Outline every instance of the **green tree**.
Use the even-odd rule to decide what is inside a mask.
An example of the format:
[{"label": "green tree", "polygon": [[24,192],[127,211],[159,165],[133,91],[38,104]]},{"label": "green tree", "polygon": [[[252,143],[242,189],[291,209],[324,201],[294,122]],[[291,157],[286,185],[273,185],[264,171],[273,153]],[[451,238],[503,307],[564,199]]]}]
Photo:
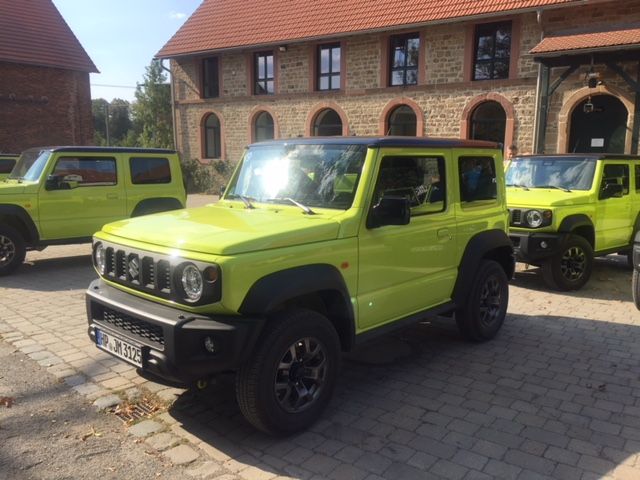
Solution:
[{"label": "green tree", "polygon": [[108,101],[102,98],[92,100],[92,109],[94,128],[94,144],[99,146],[106,145],[106,118]]},{"label": "green tree", "polygon": [[136,101],[133,106],[133,118],[135,127],[139,129],[138,144],[143,147],[174,148],[170,85],[166,83],[167,77],[162,68],[160,61],[154,59],[146,69],[143,83],[137,85],[135,95]]},{"label": "green tree", "polygon": [[116,98],[112,100],[109,106],[109,124],[111,144],[113,145],[130,146],[136,146],[126,143],[129,130],[132,128],[131,110],[129,101]]}]

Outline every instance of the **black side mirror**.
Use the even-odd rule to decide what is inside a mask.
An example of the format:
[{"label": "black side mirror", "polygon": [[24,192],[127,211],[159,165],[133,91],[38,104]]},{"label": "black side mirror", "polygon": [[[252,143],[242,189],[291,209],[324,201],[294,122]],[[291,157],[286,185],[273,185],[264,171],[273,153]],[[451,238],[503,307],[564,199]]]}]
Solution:
[{"label": "black side mirror", "polygon": [[373,206],[367,219],[367,227],[371,229],[389,225],[406,225],[410,223],[410,201],[407,197],[391,196],[383,196],[377,205]]},{"label": "black side mirror", "polygon": [[60,183],[60,177],[56,175],[48,175],[45,184],[45,189],[48,190],[56,190],[61,189]]},{"label": "black side mirror", "polygon": [[624,186],[620,184],[615,183],[605,184],[605,186],[601,191],[600,198],[603,199],[611,198],[615,197],[619,198],[623,196],[624,190]]}]

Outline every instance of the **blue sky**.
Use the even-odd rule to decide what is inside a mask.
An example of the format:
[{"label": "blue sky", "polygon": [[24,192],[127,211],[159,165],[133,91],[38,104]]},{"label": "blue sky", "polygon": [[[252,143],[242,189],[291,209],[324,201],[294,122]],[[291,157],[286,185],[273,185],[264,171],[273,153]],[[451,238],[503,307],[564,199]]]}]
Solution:
[{"label": "blue sky", "polygon": [[[110,101],[114,98],[120,98],[131,101],[134,97],[136,83],[141,83],[147,66],[153,57],[186,20],[200,4],[202,0],[52,0],[101,73],[91,74],[92,98],[104,98]],[[133,88],[104,87],[99,85],[114,85]]]}]

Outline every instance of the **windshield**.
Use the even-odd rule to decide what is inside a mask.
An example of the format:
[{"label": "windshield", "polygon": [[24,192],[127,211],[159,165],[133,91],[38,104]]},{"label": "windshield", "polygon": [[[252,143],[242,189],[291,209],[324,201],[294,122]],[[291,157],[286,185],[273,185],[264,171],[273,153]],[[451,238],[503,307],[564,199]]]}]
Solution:
[{"label": "windshield", "polygon": [[309,207],[348,209],[352,204],[364,162],[366,147],[362,145],[329,145],[325,144],[309,145],[294,145],[281,144],[277,145],[252,146],[247,150],[242,161],[241,170],[236,174],[225,197],[229,199],[238,198],[251,201],[290,204],[292,200]]},{"label": "windshield", "polygon": [[589,190],[592,185],[596,162],[595,158],[575,157],[547,157],[542,156],[538,157],[514,158],[506,171],[506,185],[533,188],[558,188],[568,190]]},{"label": "windshield", "polygon": [[37,181],[46,165],[51,153],[49,150],[27,150],[21,154],[21,155],[8,178],[15,179],[20,179],[30,181]]}]

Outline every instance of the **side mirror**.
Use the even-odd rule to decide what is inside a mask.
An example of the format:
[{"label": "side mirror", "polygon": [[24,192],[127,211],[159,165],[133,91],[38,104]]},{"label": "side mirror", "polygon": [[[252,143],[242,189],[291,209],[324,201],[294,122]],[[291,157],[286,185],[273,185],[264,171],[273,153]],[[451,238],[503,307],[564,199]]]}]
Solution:
[{"label": "side mirror", "polygon": [[60,177],[56,175],[48,175],[45,184],[45,189],[48,190],[57,190],[61,188],[60,185]]},{"label": "side mirror", "polygon": [[377,228],[388,225],[406,225],[410,223],[410,202],[407,197],[391,196],[383,196],[377,205],[373,206],[368,216],[367,223],[367,228]]},{"label": "side mirror", "polygon": [[615,197],[619,198],[623,196],[624,190],[623,185],[615,183],[606,184],[602,191],[601,190],[600,198],[603,199],[611,198]]}]

